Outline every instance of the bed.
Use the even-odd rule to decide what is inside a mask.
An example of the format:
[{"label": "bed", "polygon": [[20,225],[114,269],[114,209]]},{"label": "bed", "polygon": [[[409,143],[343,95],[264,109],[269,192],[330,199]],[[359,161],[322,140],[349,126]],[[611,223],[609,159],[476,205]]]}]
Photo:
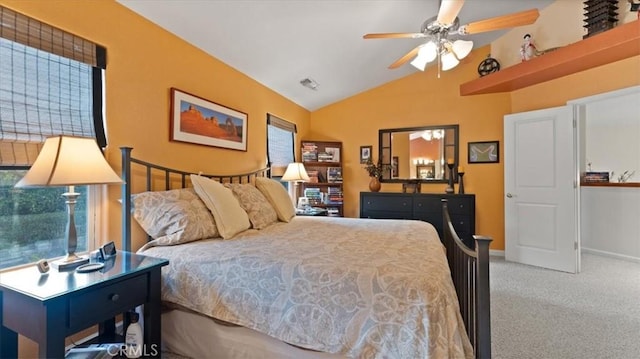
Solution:
[{"label": "bed", "polygon": [[[477,237],[474,251],[465,247],[455,233],[444,202],[445,235],[441,239],[432,225],[418,221],[293,216],[286,221],[281,219],[275,202],[278,219],[265,225],[260,216],[250,217],[250,227],[228,232],[231,227],[224,216],[236,218],[227,207],[220,213],[208,205],[222,196],[222,192],[201,193],[206,186],[226,184],[249,214],[257,202],[254,187],[258,187],[270,202],[270,194],[260,186],[272,180],[265,177],[266,169],[239,175],[200,175],[167,168],[131,157],[131,148],[122,148],[122,177],[125,182],[122,193],[123,249],[130,250],[133,216],[152,237],[139,251],[147,255],[167,258],[170,264],[163,269],[162,299],[167,308],[162,321],[163,344],[166,350],[190,357],[250,358],[257,357],[302,358],[490,358],[488,251],[489,238]],[[189,198],[193,204],[195,194],[212,212],[219,236],[212,236],[212,229],[177,220],[182,226],[177,233],[190,234],[189,241],[176,241],[175,235],[160,236],[139,217],[141,212],[159,210],[168,196]],[[177,229],[176,224],[157,225],[166,219],[150,216],[150,226]],[[143,176],[145,185],[141,193],[132,193],[132,184]],[[172,212],[163,210],[161,216],[174,218]],[[253,194],[243,199],[241,189]],[[199,217],[197,223],[210,222]]]}]

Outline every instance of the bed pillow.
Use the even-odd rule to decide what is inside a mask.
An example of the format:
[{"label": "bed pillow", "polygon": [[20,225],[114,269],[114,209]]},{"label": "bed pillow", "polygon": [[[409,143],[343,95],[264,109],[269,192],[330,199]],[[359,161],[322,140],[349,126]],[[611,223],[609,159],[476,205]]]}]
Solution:
[{"label": "bed pillow", "polygon": [[220,237],[212,215],[192,188],[153,192],[145,192],[132,195],[133,216],[148,235],[155,239],[156,245],[172,245],[189,242],[201,239]]},{"label": "bed pillow", "polygon": [[246,211],[252,226],[255,229],[262,229],[278,221],[278,217],[276,212],[273,207],[264,195],[253,184],[225,184],[226,187],[230,188],[242,207]]},{"label": "bed pillow", "polygon": [[195,190],[198,195],[209,209],[213,215],[216,225],[221,236],[225,239],[229,239],[241,232],[250,228],[251,225],[247,214],[229,188],[224,187],[221,183],[202,176],[192,174],[190,177]]},{"label": "bed pillow", "polygon": [[258,177],[255,182],[256,186],[269,201],[277,213],[278,219],[285,222],[289,222],[295,215],[295,210],[291,198],[282,184],[275,180],[264,177]]}]

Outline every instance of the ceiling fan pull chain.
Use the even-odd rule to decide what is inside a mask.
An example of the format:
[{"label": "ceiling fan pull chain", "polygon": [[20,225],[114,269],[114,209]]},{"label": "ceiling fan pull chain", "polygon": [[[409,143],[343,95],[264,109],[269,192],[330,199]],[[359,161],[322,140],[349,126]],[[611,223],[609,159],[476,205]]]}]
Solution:
[{"label": "ceiling fan pull chain", "polygon": [[441,54],[442,50],[441,43],[441,37],[439,33],[437,35],[438,46],[437,47],[437,69],[438,73],[437,74],[437,78],[440,79],[441,67]]}]

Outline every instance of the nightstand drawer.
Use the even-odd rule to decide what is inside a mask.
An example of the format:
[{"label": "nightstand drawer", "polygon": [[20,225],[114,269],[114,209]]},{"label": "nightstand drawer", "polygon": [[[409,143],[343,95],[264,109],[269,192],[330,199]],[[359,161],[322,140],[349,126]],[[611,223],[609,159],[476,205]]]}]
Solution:
[{"label": "nightstand drawer", "polygon": [[107,319],[121,313],[125,312],[146,301],[148,280],[146,274],[141,275],[77,295],[70,297],[69,302],[70,309],[69,314],[69,328],[81,328],[86,325]]}]

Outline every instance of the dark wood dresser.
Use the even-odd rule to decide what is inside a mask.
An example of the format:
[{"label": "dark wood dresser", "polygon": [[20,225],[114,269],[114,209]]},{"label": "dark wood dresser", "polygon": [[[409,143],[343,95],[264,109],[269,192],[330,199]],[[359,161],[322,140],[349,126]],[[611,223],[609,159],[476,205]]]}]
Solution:
[{"label": "dark wood dresser", "polygon": [[443,219],[441,199],[447,199],[449,211],[455,229],[459,237],[471,248],[475,247],[472,236],[475,232],[475,194],[448,194],[420,193],[412,194],[406,193],[360,192],[360,218],[389,219],[410,219],[426,221],[433,224],[442,238],[443,232]]}]

